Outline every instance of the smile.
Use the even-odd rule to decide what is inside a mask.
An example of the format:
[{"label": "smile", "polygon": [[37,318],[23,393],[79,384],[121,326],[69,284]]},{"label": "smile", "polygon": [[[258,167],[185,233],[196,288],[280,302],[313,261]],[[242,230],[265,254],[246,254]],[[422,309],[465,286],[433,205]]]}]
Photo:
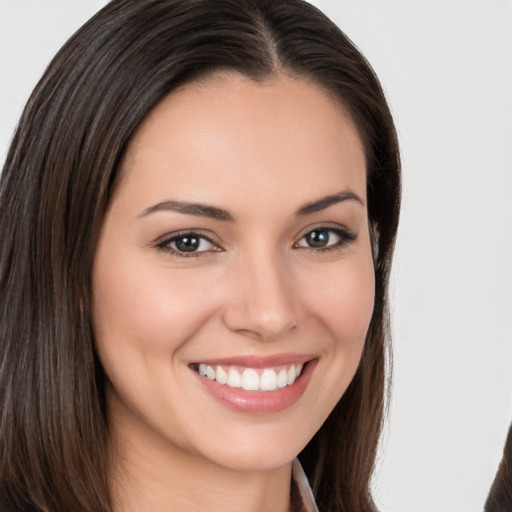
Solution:
[{"label": "smile", "polygon": [[197,370],[200,375],[223,385],[233,388],[240,388],[246,391],[274,391],[292,385],[302,372],[303,367],[302,363],[283,365],[277,367],[263,368],[243,368],[231,366],[211,365],[202,363],[197,366]]},{"label": "smile", "polygon": [[318,362],[318,358],[311,354],[284,354],[268,357],[239,357],[202,361],[188,365],[206,393],[230,408],[245,413],[276,413],[294,405],[301,397],[307,388],[313,372]]}]

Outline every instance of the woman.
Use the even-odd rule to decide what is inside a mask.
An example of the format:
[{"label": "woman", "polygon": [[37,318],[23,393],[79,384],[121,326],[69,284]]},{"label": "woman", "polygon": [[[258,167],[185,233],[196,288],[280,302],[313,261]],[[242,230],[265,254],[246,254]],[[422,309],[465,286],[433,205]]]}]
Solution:
[{"label": "woman", "polygon": [[337,27],[313,7],[302,1],[228,0],[114,0],[83,26],[57,54],[27,104],[7,157],[0,188],[1,242],[1,429],[1,502],[18,510],[72,511],[187,510],[314,510],[297,455],[322,511],[375,511],[369,488],[383,414],[387,341],[387,283],[398,219],[400,193],[398,148],[393,124],[380,84],[365,59]]}]

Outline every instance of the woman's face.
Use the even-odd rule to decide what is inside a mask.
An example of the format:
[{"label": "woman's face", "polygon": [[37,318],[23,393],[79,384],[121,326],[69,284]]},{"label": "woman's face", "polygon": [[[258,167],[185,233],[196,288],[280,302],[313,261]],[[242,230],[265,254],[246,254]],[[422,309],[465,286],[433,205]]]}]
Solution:
[{"label": "woman's face", "polygon": [[281,76],[260,84],[231,73],[184,87],[168,96],[146,118],[131,141],[121,169],[122,177],[106,214],[96,254],[93,276],[93,317],[97,350],[109,381],[106,392],[111,431],[128,446],[173,453],[235,469],[271,469],[290,462],[317,431],[345,391],[357,369],[373,308],[374,278],[366,203],[365,159],[356,128],[344,109],[326,91],[308,82]]}]

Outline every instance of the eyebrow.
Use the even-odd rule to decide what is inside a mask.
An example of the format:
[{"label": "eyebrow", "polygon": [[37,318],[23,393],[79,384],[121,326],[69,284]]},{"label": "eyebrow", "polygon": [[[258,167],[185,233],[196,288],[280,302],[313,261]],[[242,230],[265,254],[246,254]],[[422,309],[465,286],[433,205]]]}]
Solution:
[{"label": "eyebrow", "polygon": [[211,218],[216,220],[233,222],[235,219],[227,210],[212,206],[195,203],[171,200],[166,200],[150,207],[144,210],[138,217],[144,217],[152,213],[160,211],[175,211],[182,214],[198,216]]},{"label": "eyebrow", "polygon": [[[163,211],[175,211],[182,214],[211,218],[211,219],[230,222],[235,222],[235,217],[228,211],[218,207],[196,203],[172,200],[165,200],[142,211],[138,217],[144,217],[156,212]],[[360,197],[351,191],[346,190],[336,194],[327,196],[315,201],[306,204],[298,209],[295,214],[297,216],[302,216],[311,214],[325,209],[335,204],[346,201],[355,201],[363,206],[364,204]]]},{"label": "eyebrow", "polygon": [[345,190],[337,194],[327,196],[321,199],[307,204],[301,207],[296,213],[297,217],[298,216],[308,215],[325,209],[335,204],[346,201],[355,201],[363,206],[364,206],[364,203],[360,197],[356,194],[349,190]]}]

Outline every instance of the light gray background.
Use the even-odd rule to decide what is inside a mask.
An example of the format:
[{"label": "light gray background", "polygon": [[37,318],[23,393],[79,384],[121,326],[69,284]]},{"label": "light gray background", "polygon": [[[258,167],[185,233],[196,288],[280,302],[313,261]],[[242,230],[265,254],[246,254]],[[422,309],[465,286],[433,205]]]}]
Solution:
[{"label": "light gray background", "polygon": [[[512,0],[318,0],[313,2],[333,18],[367,56],[380,77],[389,98],[400,134],[404,171],[404,203],[393,283],[394,344],[395,348],[393,398],[374,486],[382,512],[480,512],[499,460],[512,410]],[[106,2],[99,0],[0,0],[0,158],[2,162],[13,130],[26,99],[51,57],[72,32]]]}]

